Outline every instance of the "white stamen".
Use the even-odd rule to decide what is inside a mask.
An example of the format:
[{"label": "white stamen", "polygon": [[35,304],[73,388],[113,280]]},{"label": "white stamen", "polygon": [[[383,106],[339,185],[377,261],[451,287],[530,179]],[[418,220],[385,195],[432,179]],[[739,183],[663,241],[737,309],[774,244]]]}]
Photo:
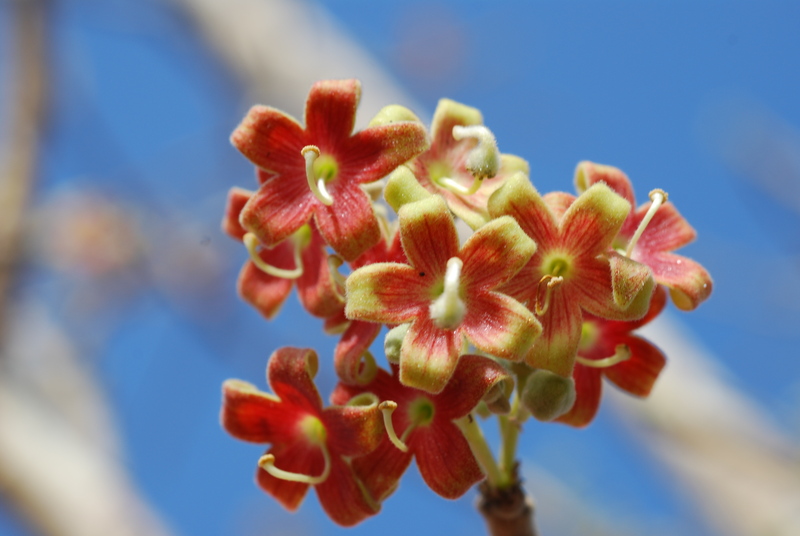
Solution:
[{"label": "white stamen", "polygon": [[392,417],[393,412],[398,408],[397,404],[393,401],[384,401],[377,406],[382,411],[385,428],[388,436],[390,440],[397,448],[403,452],[408,452],[408,446],[397,436],[393,426]]},{"label": "white stamen", "polygon": [[466,307],[459,294],[460,280],[460,274],[463,262],[458,256],[448,259],[444,281],[444,288],[442,293],[430,306],[430,315],[435,324],[440,328],[449,330],[454,329],[460,325],[466,313]]},{"label": "white stamen", "polygon": [[331,462],[330,455],[326,447],[323,443],[320,447],[324,461],[324,468],[322,474],[316,477],[308,475],[286,471],[274,466],[275,456],[271,454],[266,454],[261,457],[258,462],[259,467],[267,472],[272,476],[281,480],[304,483],[312,485],[320,484],[326,480],[330,473],[331,467]]},{"label": "white stamen", "polygon": [[577,362],[584,366],[594,368],[607,368],[630,359],[631,355],[630,348],[624,344],[620,344],[616,346],[614,355],[601,359],[595,360],[584,358],[580,356],[575,357]]},{"label": "white stamen", "polygon": [[303,273],[303,267],[300,247],[295,245],[294,253],[295,269],[291,270],[283,269],[275,267],[265,262],[258,253],[259,241],[255,234],[247,232],[243,238],[243,241],[250,255],[251,261],[262,271],[272,276],[287,279],[298,279]]},{"label": "white stamen", "polygon": [[667,201],[668,195],[664,190],[656,189],[649,193],[652,203],[626,248],[625,256],[629,258],[636,244],[651,220],[660,206]]},{"label": "white stamen", "polygon": [[316,160],[320,155],[319,148],[313,145],[303,147],[300,154],[304,157],[307,180],[310,189],[316,198],[322,203],[328,206],[333,205],[333,199],[327,191],[325,185],[325,180],[322,178],[317,179],[314,172],[314,164]]}]

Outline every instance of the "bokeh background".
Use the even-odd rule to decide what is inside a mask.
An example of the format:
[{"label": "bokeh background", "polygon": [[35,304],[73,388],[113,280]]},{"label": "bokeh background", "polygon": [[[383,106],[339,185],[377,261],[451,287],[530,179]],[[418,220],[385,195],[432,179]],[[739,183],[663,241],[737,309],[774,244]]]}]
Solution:
[{"label": "bokeh background", "polygon": [[598,418],[586,430],[530,422],[520,445],[525,477],[544,534],[800,535],[800,25],[800,4],[792,1],[572,1],[54,0],[0,1],[0,495],[0,534],[5,536],[170,535],[484,534],[471,494],[456,502],[437,498],[412,468],[380,515],[348,531],[328,522],[312,493],[296,514],[286,513],[252,483],[260,447],[230,439],[218,426],[221,381],[233,376],[263,385],[265,360],[278,346],[312,346],[322,357],[319,387],[326,394],[336,382],[327,357],[335,344],[292,298],[271,324],[237,299],[233,282],[247,253],[218,229],[228,188],[254,186],[253,167],[230,146],[227,137],[252,103],[273,104],[300,118],[307,90],[316,79],[356,77],[364,82],[360,125],[387,103],[408,105],[428,122],[438,99],[444,96],[480,108],[502,151],[525,157],[538,190],[572,190],[572,170],[583,159],[619,166],[631,176],[641,202],[652,188],[661,187],[699,233],[698,241],[681,252],[703,263],[716,280],[712,298],[690,315],[672,309],[647,331],[671,360],[650,401],[624,400],[610,392]]}]

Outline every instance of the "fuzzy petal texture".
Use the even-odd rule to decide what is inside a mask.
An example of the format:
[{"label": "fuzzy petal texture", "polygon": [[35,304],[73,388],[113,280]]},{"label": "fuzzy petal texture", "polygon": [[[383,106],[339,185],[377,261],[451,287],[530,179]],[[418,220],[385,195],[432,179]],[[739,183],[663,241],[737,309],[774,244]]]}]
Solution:
[{"label": "fuzzy petal texture", "polygon": [[581,335],[582,315],[578,301],[569,293],[557,288],[552,293],[549,306],[543,315],[539,318],[543,327],[542,335],[537,339],[527,357],[526,362],[534,368],[543,368],[565,377],[570,377]]},{"label": "fuzzy petal texture", "polygon": [[630,211],[630,204],[603,183],[597,183],[576,198],[566,211],[561,222],[561,232],[564,242],[568,241],[571,254],[578,256],[586,254],[600,254],[610,247]]},{"label": "fuzzy petal texture", "polygon": [[443,199],[437,195],[423,200],[404,205],[400,210],[399,215],[402,245],[410,264],[420,272],[432,277],[439,277],[444,274],[447,262],[451,258],[457,256],[459,249],[459,242],[453,219]]},{"label": "fuzzy petal texture", "polygon": [[635,206],[635,199],[632,186],[630,181],[626,174],[616,167],[594,163],[588,161],[584,161],[579,163],[576,169],[574,181],[578,193],[584,192],[596,183],[603,182],[618,194],[628,201],[631,206]]},{"label": "fuzzy petal texture", "polygon": [[400,368],[400,381],[404,385],[432,393],[437,393],[442,391],[454,373],[458,362],[458,358],[464,349],[466,343],[458,332],[439,329],[430,318],[419,318],[411,324],[401,347]]},{"label": "fuzzy petal texture", "polygon": [[330,475],[326,481],[315,486],[316,491],[321,505],[331,519],[338,524],[345,527],[350,527],[377,513],[380,509],[379,505],[367,499],[358,483],[350,465],[339,457],[332,463]]},{"label": "fuzzy petal texture", "polygon": [[325,250],[326,245],[321,236],[312,228],[310,244],[302,248],[302,261],[304,270],[301,276],[296,280],[299,299],[303,306],[310,314],[322,318],[327,318],[336,314],[344,308],[344,291],[333,278],[328,262],[328,256]]},{"label": "fuzzy petal texture", "polygon": [[348,185],[337,188],[331,188],[331,195],[336,195],[334,205],[327,206],[320,203],[315,212],[315,220],[320,232],[330,246],[347,261],[353,260],[377,243],[381,237],[380,228],[369,198],[366,193],[356,186]]},{"label": "fuzzy petal texture", "polygon": [[441,496],[450,499],[458,498],[468,491],[473,485],[483,479],[484,475],[477,463],[466,440],[455,425],[446,422],[425,433],[414,434],[413,441],[417,464],[421,474],[427,485],[435,492]]},{"label": "fuzzy petal texture", "polygon": [[393,324],[409,322],[420,315],[426,315],[425,310],[430,300],[428,280],[432,277],[405,264],[393,263],[376,263],[357,269],[347,279],[346,288],[347,302],[345,313],[347,317],[352,319]]},{"label": "fuzzy petal texture", "polygon": [[503,215],[508,215],[514,218],[529,237],[537,244],[538,250],[549,249],[553,246],[558,236],[558,228],[556,220],[542,197],[536,190],[524,174],[518,173],[508,179],[505,184],[492,195],[489,200],[489,213],[494,219]]},{"label": "fuzzy petal texture", "polygon": [[521,360],[542,332],[542,326],[531,311],[517,301],[507,295],[495,292],[487,292],[469,296],[467,304],[467,312],[460,330],[477,349],[490,355],[514,361]]},{"label": "fuzzy petal texture", "polygon": [[462,279],[465,285],[480,289],[493,289],[511,279],[530,259],[536,250],[536,245],[511,217],[504,216],[489,222],[472,235],[464,244],[459,255],[463,262]]}]

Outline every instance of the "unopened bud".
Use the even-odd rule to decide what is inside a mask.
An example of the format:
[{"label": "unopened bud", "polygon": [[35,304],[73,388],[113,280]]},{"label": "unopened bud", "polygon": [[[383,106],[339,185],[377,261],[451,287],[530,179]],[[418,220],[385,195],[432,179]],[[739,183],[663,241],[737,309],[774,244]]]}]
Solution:
[{"label": "unopened bud", "polygon": [[508,414],[511,409],[509,401],[509,397],[513,391],[514,383],[510,378],[505,380],[500,381],[492,386],[484,396],[483,401],[490,412],[494,414]]},{"label": "unopened bud", "polygon": [[402,344],[404,338],[409,328],[410,324],[401,324],[390,330],[385,337],[384,346],[385,354],[388,361],[395,364],[399,363]]},{"label": "unopened bud", "polygon": [[551,421],[568,412],[572,407],[576,398],[575,384],[573,379],[564,377],[544,369],[538,369],[530,375],[522,392],[522,401],[524,405],[537,420],[544,421]]}]

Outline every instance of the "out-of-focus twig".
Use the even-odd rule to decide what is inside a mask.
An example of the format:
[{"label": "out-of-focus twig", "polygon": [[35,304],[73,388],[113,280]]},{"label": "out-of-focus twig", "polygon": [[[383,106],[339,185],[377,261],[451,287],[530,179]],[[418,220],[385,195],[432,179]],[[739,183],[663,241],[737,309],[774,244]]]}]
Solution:
[{"label": "out-of-focus twig", "polygon": [[743,393],[736,390],[714,363],[679,325],[666,314],[643,329],[643,334],[660,346],[671,359],[649,399],[643,402],[620,396],[612,397],[625,411],[636,434],[666,467],[678,486],[718,532],[727,536],[751,536],[756,535],[791,536],[800,534],[800,449],[774,425],[768,415]]}]

